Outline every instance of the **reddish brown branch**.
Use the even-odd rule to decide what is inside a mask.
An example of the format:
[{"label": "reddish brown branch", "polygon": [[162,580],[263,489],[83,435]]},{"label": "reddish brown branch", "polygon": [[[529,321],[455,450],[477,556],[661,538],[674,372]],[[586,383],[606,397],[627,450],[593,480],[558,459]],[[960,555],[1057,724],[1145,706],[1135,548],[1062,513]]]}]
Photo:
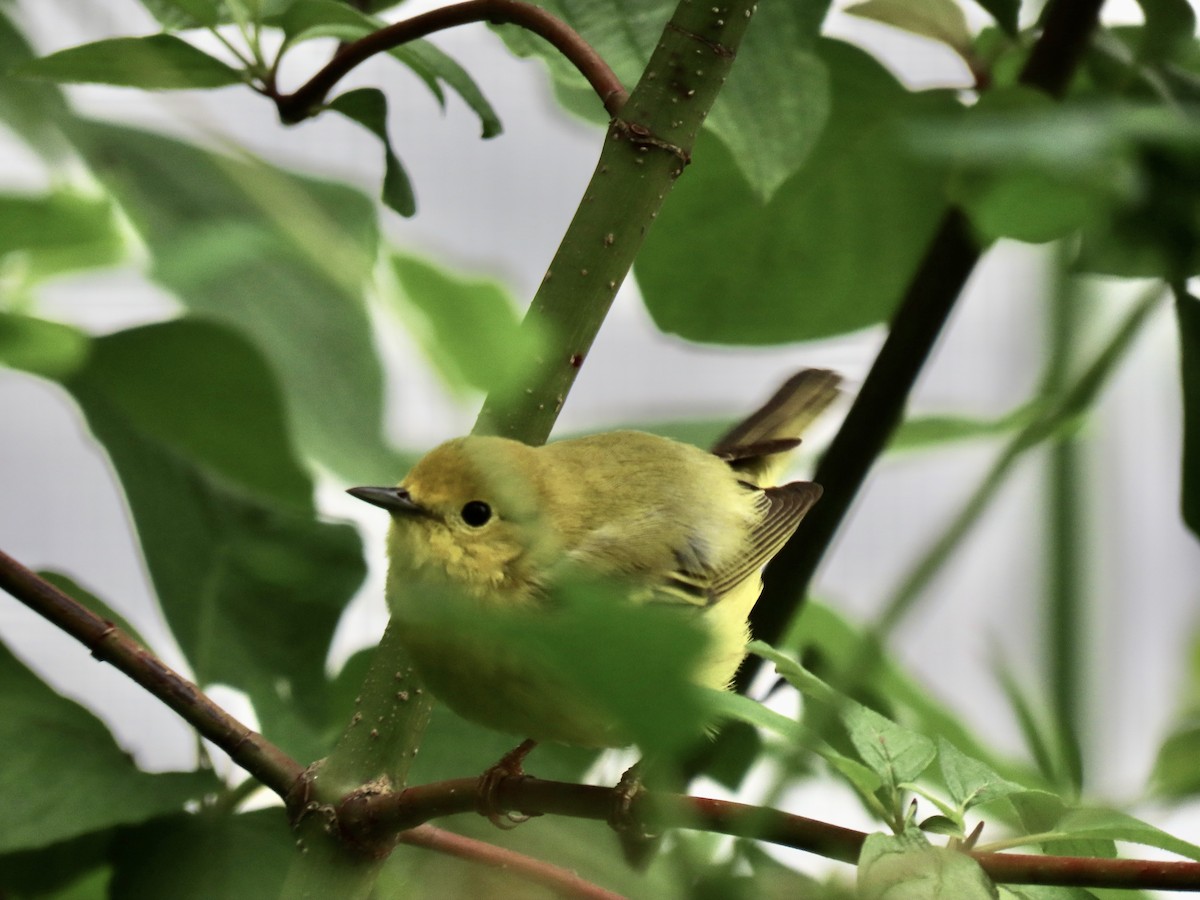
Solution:
[{"label": "reddish brown branch", "polygon": [[266,91],[276,103],[281,119],[287,123],[295,123],[311,116],[324,101],[327,94],[342,77],[370,57],[406,43],[454,26],[475,22],[516,25],[539,35],[561,52],[584,76],[600,98],[610,115],[615,116],[628,96],[621,82],[597,52],[566,23],[535,5],[517,0],[469,0],[437,9],[385,27],[341,48],[330,62],[294,93],[282,95]]},{"label": "reddish brown branch", "polygon": [[403,832],[400,836],[400,842],[509,872],[529,882],[542,885],[551,889],[559,896],[587,900],[621,900],[621,896],[593,884],[565,868],[500,847],[428,825],[422,825]]},{"label": "reddish brown branch", "polygon": [[[803,850],[848,863],[856,862],[867,835],[862,832],[772,809],[726,801],[650,791],[634,800],[633,815],[655,828],[682,827],[751,838]],[[976,852],[971,854],[997,883],[1200,891],[1200,863]],[[399,793],[351,795],[338,809],[338,824],[354,841],[383,839],[387,834],[422,826],[427,820],[441,816],[477,811],[478,778],[452,780],[412,788]],[[532,816],[549,814],[608,821],[619,798],[615,789],[518,777],[501,779],[493,796],[498,809]]]},{"label": "reddish brown branch", "polygon": [[198,687],[171,669],[114,624],[101,618],[0,550],[0,587],[86,646],[97,660],[110,663],[175,711],[202,735],[228,753],[233,760],[261,783],[285,798],[303,770],[301,766],[260,735],[246,727],[205,696]]}]

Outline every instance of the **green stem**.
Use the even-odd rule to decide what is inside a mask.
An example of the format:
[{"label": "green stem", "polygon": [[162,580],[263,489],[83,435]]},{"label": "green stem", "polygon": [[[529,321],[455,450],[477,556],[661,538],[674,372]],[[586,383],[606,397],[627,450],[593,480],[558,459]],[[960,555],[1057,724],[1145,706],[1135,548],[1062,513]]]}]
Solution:
[{"label": "green stem", "polygon": [[754,0],[724,0],[702,3],[683,0],[666,27],[636,88],[611,125],[597,166],[580,205],[531,304],[522,328],[546,339],[555,350],[543,356],[522,390],[488,396],[475,431],[499,434],[535,444],[545,441],[613,300],[662,204],[688,161],[699,130],[728,73],[755,5]]},{"label": "green stem", "polygon": [[[1078,439],[1073,432],[1061,435],[1049,449],[1046,461],[1047,482],[1045,576],[1046,613],[1045,672],[1050,680],[1051,706],[1057,726],[1063,772],[1070,786],[1077,792],[1082,789],[1084,773],[1083,751],[1080,741],[1083,725],[1080,703],[1082,680],[1082,645],[1085,627],[1082,597],[1082,550],[1084,519],[1081,506],[1080,472],[1084,462]],[[1077,330],[1081,327],[1080,298],[1070,283],[1063,283],[1049,307],[1049,357],[1044,390],[1053,397],[1067,388]],[[1060,259],[1060,269],[1065,271],[1066,259]]]}]

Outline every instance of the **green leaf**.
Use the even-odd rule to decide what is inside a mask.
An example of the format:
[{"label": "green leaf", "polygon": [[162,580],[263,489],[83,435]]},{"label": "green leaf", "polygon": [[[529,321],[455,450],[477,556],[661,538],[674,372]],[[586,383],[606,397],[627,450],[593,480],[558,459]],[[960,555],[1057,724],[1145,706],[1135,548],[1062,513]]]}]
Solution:
[{"label": "green leaf", "polygon": [[141,0],[143,6],[167,29],[173,29],[206,26],[214,26],[222,22],[225,16],[223,0]]},{"label": "green leaf", "polygon": [[914,781],[936,757],[935,743],[925,736],[904,728],[866,707],[857,704],[847,706],[841,714],[852,742],[864,763],[882,778],[885,786],[894,789],[902,783]]},{"label": "green leaf", "polygon": [[1139,56],[1142,60],[1155,61],[1174,58],[1182,53],[1193,40],[1196,30],[1196,14],[1189,0],[1137,0],[1143,14],[1145,23],[1142,32],[1142,39],[1139,49]]},{"label": "green leaf", "polygon": [[815,42],[812,7],[828,4],[790,2],[761,4],[738,52],[738,59],[707,120],[707,125],[724,143],[759,201],[765,204],[812,153],[831,113],[829,75],[823,62],[811,49]]},{"label": "green leaf", "polygon": [[416,202],[411,183],[405,170],[393,149],[387,129],[387,100],[382,91],[374,88],[361,88],[340,95],[329,103],[329,108],[362,125],[378,137],[383,144],[385,152],[385,173],[382,194],[384,203],[404,217],[412,217],[416,212]]},{"label": "green leaf", "polygon": [[725,149],[702,136],[687,176],[681,180],[650,234],[634,269],[650,312],[660,329],[692,340],[739,344],[770,344],[813,339],[856,330],[888,318],[926,249],[941,212],[942,177],[936,169],[918,165],[905,155],[899,125],[907,116],[954,108],[949,95],[912,95],[865,53],[830,39],[819,44],[819,56],[831,74],[832,102],[830,121],[805,165],[763,206],[739,174]]},{"label": "green leaf", "polygon": [[11,75],[8,70],[36,58],[33,50],[0,4],[0,59],[5,63],[0,68],[0,121],[51,159],[62,155],[65,147],[58,129],[60,124],[71,115],[60,89],[48,83],[39,83]]},{"label": "green leaf", "polygon": [[974,859],[959,851],[930,846],[920,832],[908,831],[901,835],[872,834],[867,837],[858,861],[858,897],[862,900],[994,900],[998,897],[997,888]]},{"label": "green leaf", "polygon": [[109,900],[141,900],[170,897],[174,900],[203,900],[278,897],[289,865],[296,856],[295,838],[281,808],[272,808],[234,816],[198,815],[179,815],[153,822],[124,834],[114,854],[114,870]]},{"label": "green leaf", "polygon": [[1180,373],[1183,398],[1183,428],[1181,509],[1184,521],[1194,534],[1200,537],[1200,299],[1181,291],[1176,297],[1176,312],[1180,338],[1181,369]]},{"label": "green leaf", "polygon": [[847,7],[845,11],[850,14],[880,22],[945,44],[962,56],[968,59],[972,51],[972,37],[963,12],[955,0],[865,0]]},{"label": "green leaf", "polygon": [[1016,37],[1018,32],[1018,24],[1020,0],[976,0],[977,4],[991,15],[995,21],[999,24],[1005,33],[1011,37]]},{"label": "green leaf", "polygon": [[[443,83],[455,91],[480,119],[483,139],[490,138],[502,133],[501,123],[493,108],[468,73],[449,56],[428,41],[417,40],[389,49],[389,54],[407,66],[418,75],[444,107]],[[386,23],[336,0],[300,0],[291,5],[276,21],[283,31],[288,47],[317,37],[335,37],[341,40],[355,40],[384,27]]]},{"label": "green leaf", "polygon": [[131,758],[117,745],[104,725],[84,708],[54,692],[0,644],[0,757],[6,762],[0,769],[0,804],[5,812],[0,834],[0,853],[43,847],[113,826],[137,823],[176,810],[221,786],[210,772],[150,774],[139,771]]},{"label": "green leaf", "polygon": [[173,35],[159,34],[144,37],[109,39],[66,49],[29,62],[17,68],[19,74],[62,83],[91,83],[135,87],[147,90],[165,90],[213,88],[242,83],[242,73]]},{"label": "green leaf", "polygon": [[[0,854],[0,890],[10,891],[17,897],[39,897],[52,896],[57,900],[63,896],[63,891],[73,882],[86,881],[85,874],[99,869],[106,879],[108,873],[101,868],[107,863],[113,831],[107,829],[30,849]],[[99,893],[95,900],[104,900],[105,894]]]},{"label": "green leaf", "polygon": [[68,270],[95,267],[118,262],[125,255],[125,243],[119,231],[111,202],[105,199],[85,196],[73,192],[62,191],[41,196],[0,194],[0,256],[21,253],[20,272],[27,282]]},{"label": "green leaf", "polygon": [[69,326],[41,319],[8,313],[0,312],[0,364],[51,379],[61,379],[69,376],[83,364],[89,351],[90,341],[85,334]]},{"label": "green leaf", "polygon": [[184,319],[117,332],[95,341],[85,377],[90,389],[100,391],[108,400],[110,413],[137,429],[144,438],[197,465],[206,478],[248,498],[312,513],[312,481],[296,461],[275,378],[258,350],[241,336],[218,323]]},{"label": "green leaf", "polygon": [[149,570],[170,627],[201,685],[224,683],[248,693],[266,735],[300,759],[311,760],[325,751],[326,691],[324,664],[333,629],[364,574],[360,543],[352,527],[317,521],[312,510],[307,479],[288,454],[279,396],[262,362],[243,338],[216,323],[175,321],[96,338],[88,363],[65,382],[112,460],[123,485]]},{"label": "green leaf", "polygon": [[1200,769],[1195,764],[1200,755],[1200,721],[1190,721],[1177,727],[1168,737],[1158,751],[1151,777],[1151,783],[1156,794],[1174,800],[1182,800],[1200,794]]},{"label": "green leaf", "polygon": [[[1000,900],[1097,900],[1097,895],[1080,888],[1030,885],[1020,885],[1018,886],[999,886]],[[1126,896],[1127,892],[1121,891],[1122,897]]]},{"label": "green leaf", "polygon": [[984,804],[1014,793],[1025,791],[1026,787],[1004,778],[983,762],[967,756],[943,737],[938,736],[938,760],[940,770],[948,791],[960,809],[965,812],[974,806]]},{"label": "green leaf", "polygon": [[522,330],[515,301],[503,287],[492,281],[457,278],[418,258],[392,253],[392,267],[401,288],[402,313],[409,329],[420,341],[429,359],[449,386],[460,392],[471,390],[485,393],[519,386],[540,355],[549,351],[549,344]]},{"label": "green leaf", "polygon": [[496,112],[467,71],[452,58],[429,41],[419,40],[392,49],[391,53],[428,81],[442,82],[456,92],[480,120],[482,139],[489,139],[502,133],[503,127]]},{"label": "green leaf", "polygon": [[1184,841],[1130,815],[1116,810],[1100,809],[1076,809],[1068,812],[1057,823],[1056,830],[1062,833],[1062,839],[1068,840],[1087,839],[1100,839],[1135,843],[1158,848],[1195,860],[1200,860],[1200,846]]},{"label": "green leaf", "polygon": [[936,415],[922,416],[906,419],[896,431],[888,445],[888,452],[902,452],[932,449],[959,442],[1007,435],[1025,426],[1033,420],[1037,410],[1034,404],[1029,404],[999,418],[983,418],[954,415]]},{"label": "green leaf", "polygon": [[[727,83],[707,122],[725,145],[758,202],[766,199],[806,160],[829,113],[827,81],[820,60],[810,53],[829,5],[829,0],[799,3],[762,4],[755,14]],[[675,0],[539,0],[538,5],[572,25],[604,59],[629,89],[641,75],[674,8]],[[540,57],[549,69],[561,101],[574,112],[597,121],[608,120],[601,103],[573,66],[547,43],[523,29],[503,25],[497,30],[517,55]]]},{"label": "green leaf", "polygon": [[250,160],[234,159],[147,132],[83,122],[73,136],[93,170],[121,204],[152,255],[151,274],[193,312],[228,323],[247,335],[267,358],[287,401],[287,417],[304,452],[351,482],[390,483],[405,464],[382,440],[383,377],[363,296],[373,271],[378,238],[374,204],[360,193],[340,185],[298,177]]}]

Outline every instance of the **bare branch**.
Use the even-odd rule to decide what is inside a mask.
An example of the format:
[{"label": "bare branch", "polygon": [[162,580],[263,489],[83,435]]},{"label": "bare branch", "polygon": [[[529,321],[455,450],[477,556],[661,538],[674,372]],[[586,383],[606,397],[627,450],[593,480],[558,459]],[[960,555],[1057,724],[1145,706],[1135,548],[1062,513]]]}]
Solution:
[{"label": "bare branch", "polygon": [[197,686],[177,673],[115,625],[96,615],[68,595],[0,550],[0,587],[86,646],[97,660],[110,663],[175,711],[202,735],[225,751],[232,759],[260,782],[285,799],[304,769],[262,736],[246,727],[203,694]]},{"label": "bare branch", "polygon": [[339,50],[330,62],[294,93],[281,95],[268,88],[265,92],[275,101],[281,118],[286,123],[298,122],[314,114],[337,82],[355,67],[376,54],[451,27],[474,22],[517,25],[541,36],[562,53],[584,76],[600,98],[610,115],[615,116],[629,96],[620,81],[608,65],[586,41],[566,23],[537,6],[518,0],[468,0],[437,9],[388,26],[347,44]]}]

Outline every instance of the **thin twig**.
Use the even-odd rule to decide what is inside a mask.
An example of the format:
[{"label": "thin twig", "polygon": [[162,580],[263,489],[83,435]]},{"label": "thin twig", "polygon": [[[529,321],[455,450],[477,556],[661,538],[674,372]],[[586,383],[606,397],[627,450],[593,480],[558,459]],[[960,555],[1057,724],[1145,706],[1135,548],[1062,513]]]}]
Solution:
[{"label": "thin twig", "polygon": [[[656,828],[681,827],[751,838],[799,849],[842,862],[856,863],[867,833],[776,810],[728,801],[669,793],[645,792],[633,800],[632,816]],[[1012,884],[1065,885],[1100,888],[1131,888],[1200,892],[1200,862],[1164,861],[978,852],[970,853],[994,882]],[[349,797],[338,809],[339,827],[353,836],[366,835],[368,840],[396,829],[413,829],[436,817],[477,811],[478,778],[452,780],[416,787],[397,793],[366,793]],[[532,816],[549,814],[608,821],[621,797],[618,789],[543,780],[526,776],[501,778],[492,796],[497,809]]]},{"label": "thin twig", "polygon": [[260,782],[285,799],[303,770],[302,766],[259,734],[249,729],[203,694],[197,686],[177,673],[114,624],[103,619],[0,550],[0,587],[86,646],[97,660],[111,664],[179,714],[203,736],[221,748],[240,766]]},{"label": "thin twig", "polygon": [[[967,281],[983,253],[962,210],[953,207],[947,211],[891,323],[889,334],[844,422],[822,459],[812,479],[825,488],[821,502],[807,515],[786,546],[765,571],[763,594],[751,613],[753,635],[771,644],[778,641],[802,604],[817,569],[866,478],[902,418],[909,394]],[[1061,98],[1097,23],[1103,0],[1053,0],[1046,12],[1044,27],[1019,78],[1022,83]],[[751,658],[738,674],[737,686],[744,692],[760,665]]]},{"label": "thin twig", "polygon": [[288,123],[298,122],[312,115],[324,101],[327,94],[341,78],[364,61],[377,54],[450,27],[475,22],[516,25],[541,36],[562,53],[584,76],[600,98],[610,115],[615,116],[629,96],[615,73],[593,48],[567,24],[540,7],[518,0],[469,0],[437,9],[388,26],[347,44],[338,51],[328,64],[292,94],[273,94],[269,87],[266,92],[276,103],[281,119]]},{"label": "thin twig", "polygon": [[587,900],[621,900],[621,896],[591,883],[565,868],[501,847],[429,825],[421,825],[401,833],[399,838],[401,842],[511,873],[529,882],[542,885],[551,889],[559,896]]}]

